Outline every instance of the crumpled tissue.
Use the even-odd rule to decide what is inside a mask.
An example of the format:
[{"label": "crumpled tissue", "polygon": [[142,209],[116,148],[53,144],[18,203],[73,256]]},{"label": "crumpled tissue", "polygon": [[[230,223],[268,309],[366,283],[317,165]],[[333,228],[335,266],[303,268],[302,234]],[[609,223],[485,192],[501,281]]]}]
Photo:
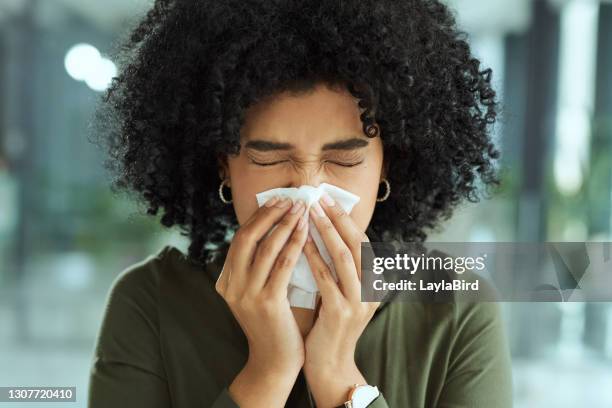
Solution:
[{"label": "crumpled tissue", "polygon": [[[329,266],[335,281],[337,279],[332,260],[316,227],[310,219],[308,210],[313,203],[319,200],[324,192],[330,195],[335,201],[335,205],[339,205],[349,214],[359,201],[360,197],[339,187],[326,183],[321,183],[318,187],[303,185],[299,187],[283,188],[276,188],[257,193],[256,198],[260,208],[267,200],[275,196],[288,197],[294,202],[301,198],[305,203],[307,208],[303,215],[308,221],[310,233],[323,259]],[[292,274],[288,289],[288,299],[291,306],[304,308],[315,309],[318,289],[306,256],[301,252]]]}]

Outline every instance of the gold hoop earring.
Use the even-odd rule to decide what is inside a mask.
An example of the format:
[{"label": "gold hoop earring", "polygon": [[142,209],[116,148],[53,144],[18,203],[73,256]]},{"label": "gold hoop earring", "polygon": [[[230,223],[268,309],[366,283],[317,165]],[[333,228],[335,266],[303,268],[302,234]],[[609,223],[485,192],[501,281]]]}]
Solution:
[{"label": "gold hoop earring", "polygon": [[381,181],[386,184],[386,191],[383,197],[379,198],[376,199],[377,202],[381,202],[387,200],[388,196],[389,197],[391,189],[389,181],[385,178]]},{"label": "gold hoop earring", "polygon": [[223,191],[223,187],[226,183],[229,180],[225,179],[223,179],[219,187],[219,196],[222,202],[226,204],[232,203],[233,200],[227,200],[224,196]]}]

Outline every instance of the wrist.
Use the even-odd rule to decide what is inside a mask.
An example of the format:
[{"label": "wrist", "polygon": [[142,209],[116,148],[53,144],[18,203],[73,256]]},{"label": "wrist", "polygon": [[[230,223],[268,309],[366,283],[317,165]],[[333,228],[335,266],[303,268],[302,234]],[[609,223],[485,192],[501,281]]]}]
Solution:
[{"label": "wrist", "polygon": [[305,364],[304,369],[304,374],[318,406],[325,407],[334,407],[341,406],[347,399],[348,394],[355,384],[366,384],[367,382],[353,360],[351,364],[347,363],[339,364],[334,363],[319,365]]},{"label": "wrist", "polygon": [[348,353],[348,356],[336,356],[338,357],[329,356],[321,361],[306,358],[303,366],[305,376],[311,375],[312,376],[329,378],[339,376],[337,375],[351,374],[359,371],[357,367],[352,353]]},{"label": "wrist", "polygon": [[258,371],[270,376],[290,376],[294,374],[297,376],[304,364],[304,355],[297,352],[296,353],[285,358],[270,351],[264,352],[259,352],[255,347],[250,347],[248,359],[246,365],[254,371]]},{"label": "wrist", "polygon": [[284,385],[292,387],[301,369],[299,365],[289,362],[283,362],[263,361],[255,359],[249,357],[243,369],[247,377],[262,384],[276,384],[281,386]]},{"label": "wrist", "polygon": [[227,389],[232,399],[240,406],[280,406],[284,405],[296,380],[299,370],[296,372],[288,370],[280,371],[273,370],[268,367],[261,367],[256,365],[248,361]]}]

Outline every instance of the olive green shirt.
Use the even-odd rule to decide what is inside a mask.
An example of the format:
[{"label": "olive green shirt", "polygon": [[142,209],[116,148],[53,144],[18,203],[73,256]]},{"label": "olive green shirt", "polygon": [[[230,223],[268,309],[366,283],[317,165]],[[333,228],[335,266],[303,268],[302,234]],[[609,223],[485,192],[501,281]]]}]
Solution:
[{"label": "olive green shirt", "polygon": [[[247,340],[224,300],[216,291],[214,286],[225,259],[225,251],[202,269],[174,246],[166,246],[157,253],[121,272],[114,281],[110,290],[93,357],[88,394],[88,407],[93,408],[140,408],[195,407],[238,408],[228,392],[228,387],[246,363],[248,354]],[[504,408],[512,406],[512,385],[510,356],[498,302],[425,303],[421,302],[382,302],[357,343],[355,361],[367,382],[378,387],[381,393],[369,408],[404,408],[427,407],[454,408]],[[305,408],[316,406],[301,370],[286,403],[287,407]]]}]

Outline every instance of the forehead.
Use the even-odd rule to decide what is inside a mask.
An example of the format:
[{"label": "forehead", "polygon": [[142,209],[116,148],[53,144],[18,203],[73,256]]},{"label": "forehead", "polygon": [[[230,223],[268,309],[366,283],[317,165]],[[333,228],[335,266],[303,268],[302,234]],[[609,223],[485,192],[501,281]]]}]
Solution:
[{"label": "forehead", "polygon": [[245,122],[241,132],[241,137],[247,141],[256,138],[279,142],[291,141],[292,144],[304,147],[320,144],[350,136],[364,137],[360,117],[361,111],[357,104],[358,100],[351,95],[346,89],[331,89],[324,85],[317,85],[313,90],[306,93],[294,94],[287,92],[278,94],[249,107],[245,116]]}]

